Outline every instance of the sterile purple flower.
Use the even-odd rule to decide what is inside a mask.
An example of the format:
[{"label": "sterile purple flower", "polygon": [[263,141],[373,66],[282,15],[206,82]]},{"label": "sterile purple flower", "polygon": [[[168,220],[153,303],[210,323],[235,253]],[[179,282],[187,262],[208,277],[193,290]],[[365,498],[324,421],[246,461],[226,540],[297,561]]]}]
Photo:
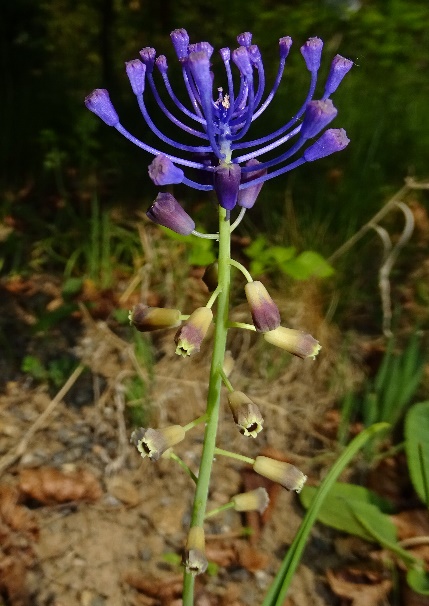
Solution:
[{"label": "sterile purple flower", "polygon": [[183,171],[174,165],[168,157],[162,154],[160,154],[153,160],[148,169],[149,176],[155,185],[162,186],[162,185],[177,184],[182,182],[184,175]]},{"label": "sterile purple flower", "polygon": [[[140,59],[134,59],[126,63],[126,71],[143,117],[148,127],[161,142],[155,147],[136,138],[122,125],[105,89],[97,89],[86,98],[85,103],[88,108],[133,143],[155,157],[148,171],[154,183],[161,186],[180,183],[201,191],[215,191],[219,205],[229,213],[238,205],[247,210],[253,206],[264,182],[294,169],[304,164],[342,150],[349,142],[343,129],[330,129],[308,147],[308,140],[318,136],[337,115],[337,111],[329,98],[353,65],[352,61],[338,55],[332,61],[322,100],[313,100],[322,56],[323,41],[316,37],[311,38],[299,48],[310,76],[309,88],[301,107],[285,110],[285,114],[294,116],[284,124],[264,136],[254,139],[248,136],[253,124],[269,106],[279,88],[292,42],[288,35],[279,39],[279,65],[271,89],[267,89],[263,59],[258,46],[252,43],[252,33],[246,32],[237,35],[238,47],[234,50],[223,48],[219,50],[225,73],[221,86],[216,86],[211,68],[211,57],[214,50],[209,42],[203,41],[191,44],[186,29],[176,29],[171,34],[171,40],[181,67],[188,100],[178,98],[170,82],[168,62],[164,55],[157,56],[154,47],[145,47],[140,52]],[[186,144],[180,136],[174,138],[165,134],[159,129],[148,110],[146,98],[150,93],[153,97],[155,104],[170,121],[176,131],[186,133]],[[187,175],[188,169],[194,169],[194,179]],[[160,222],[153,211],[148,217]],[[184,214],[177,210],[179,224]],[[185,231],[190,234],[188,216]],[[238,72],[239,78],[234,77],[234,69]],[[163,94],[159,93],[159,85],[164,89]]]}]

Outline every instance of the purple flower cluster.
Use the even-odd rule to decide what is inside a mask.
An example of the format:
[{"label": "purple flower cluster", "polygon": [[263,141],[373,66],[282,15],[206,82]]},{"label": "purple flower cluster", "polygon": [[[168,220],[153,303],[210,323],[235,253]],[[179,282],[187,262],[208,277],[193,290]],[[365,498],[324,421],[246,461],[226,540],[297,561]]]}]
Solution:
[{"label": "purple flower cluster", "polygon": [[[237,205],[247,209],[253,206],[264,182],[304,164],[329,155],[345,148],[349,141],[343,129],[325,129],[338,113],[330,98],[354,63],[338,54],[332,62],[321,100],[313,100],[321,58],[323,43],[318,37],[310,38],[300,49],[310,77],[308,93],[301,107],[286,124],[264,137],[248,141],[246,136],[252,124],[267,109],[278,89],[292,43],[290,36],[279,39],[279,65],[272,89],[265,95],[265,77],[262,57],[257,45],[252,44],[252,34],[245,32],[237,37],[239,47],[231,52],[229,48],[222,48],[219,52],[225,68],[226,88],[217,88],[217,95],[213,96],[213,74],[211,70],[211,58],[214,49],[207,41],[190,45],[188,33],[183,28],[171,32],[172,44],[181,65],[184,82],[189,99],[188,108],[178,98],[172,88],[168,75],[167,58],[163,55],[156,56],[155,48],[146,47],[140,51],[140,58],[126,62],[126,71],[142,114],[148,126],[173,153],[154,148],[137,139],[122,126],[106,89],[96,89],[85,100],[86,106],[107,124],[114,127],[130,141],[156,157],[149,168],[149,175],[157,186],[182,183],[198,190],[215,191],[220,205],[229,212]],[[146,88],[150,88],[158,106],[176,127],[200,140],[201,145],[188,145],[164,135],[156,126],[149,114],[144,99]],[[180,167],[196,169],[201,177],[197,180],[190,180]],[[164,193],[151,208],[152,220],[161,211]],[[154,78],[155,67],[159,72],[165,91],[161,97]],[[272,152],[280,147],[278,156],[267,160],[257,158]],[[239,81],[234,85],[233,64],[238,71]],[[172,112],[163,101],[168,97]],[[190,234],[190,224],[184,230]],[[308,146],[309,140],[319,137]],[[184,157],[175,154],[182,151]]]}]

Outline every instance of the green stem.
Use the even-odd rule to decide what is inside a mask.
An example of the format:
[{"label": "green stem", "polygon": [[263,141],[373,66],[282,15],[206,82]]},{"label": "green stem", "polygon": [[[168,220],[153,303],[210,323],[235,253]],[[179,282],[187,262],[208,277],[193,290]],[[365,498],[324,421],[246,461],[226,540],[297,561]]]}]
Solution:
[{"label": "green stem", "polygon": [[174,453],[173,452],[169,455],[172,460],[176,461],[193,481],[196,484],[198,480],[194,473],[192,471],[186,464],[183,460]]},{"label": "green stem", "polygon": [[217,515],[222,512],[231,509],[235,507],[235,505],[233,502],[229,502],[217,508],[212,510],[205,515],[205,519]]},{"label": "green stem", "polygon": [[229,451],[219,448],[215,447],[215,454],[228,457],[252,465],[255,463],[255,459],[241,455],[237,453]]},{"label": "green stem", "polygon": [[224,385],[227,387],[228,391],[233,392],[234,390],[234,389],[226,374],[225,373],[221,367],[220,372]]},{"label": "green stem", "polygon": [[[191,523],[191,527],[203,526],[206,510],[211,472],[215,449],[218,424],[222,379],[220,371],[222,367],[225,355],[228,326],[230,279],[230,221],[226,219],[226,210],[219,206],[219,248],[218,271],[218,286],[220,290],[217,302],[217,315],[207,400],[207,422],[197,484],[194,499]],[[186,570],[184,575],[183,606],[192,606],[194,601],[193,596],[194,579]]]},{"label": "green stem", "polygon": [[251,275],[245,267],[240,263],[233,259],[230,259],[230,265],[235,267],[241,271],[246,278],[248,282],[253,282],[253,279]]},{"label": "green stem", "polygon": [[183,428],[185,431],[186,432],[198,425],[206,421],[207,417],[207,414],[205,414],[201,416],[188,423],[187,425],[183,426]]}]

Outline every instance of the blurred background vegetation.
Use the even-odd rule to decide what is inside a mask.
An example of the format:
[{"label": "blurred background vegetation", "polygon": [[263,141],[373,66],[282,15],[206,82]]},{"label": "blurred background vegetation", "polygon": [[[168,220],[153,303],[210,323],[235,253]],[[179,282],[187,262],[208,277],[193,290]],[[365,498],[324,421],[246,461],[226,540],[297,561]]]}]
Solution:
[{"label": "blurred background vegetation", "polygon": [[[108,88],[125,126],[137,136],[152,144],[156,140],[141,118],[125,74],[124,62],[138,56],[140,48],[151,45],[170,59],[173,84],[178,85],[180,79],[168,33],[179,26],[187,29],[192,41],[207,39],[217,48],[236,45],[236,34],[249,30],[262,51],[268,83],[275,77],[278,60],[277,38],[290,34],[294,42],[278,97],[254,127],[255,137],[281,124],[301,104],[309,79],[298,49],[309,36],[319,36],[326,41],[318,89],[320,94],[331,59],[337,52],[352,59],[356,64],[333,98],[340,112],[333,126],[346,128],[351,143],[346,151],[266,184],[260,199],[245,223],[248,234],[270,233],[270,242],[296,246],[299,251],[311,247],[327,257],[386,202],[408,176],[426,178],[429,143],[429,27],[429,6],[425,0],[293,0],[278,2],[271,0],[218,0],[215,6],[210,1],[168,0],[158,3],[140,0],[45,0],[4,2],[0,9],[0,42],[2,53],[0,218],[4,227],[2,269],[6,274],[37,270],[64,271],[68,278],[80,270],[93,274],[116,254],[127,264],[134,259],[136,242],[125,243],[127,236],[110,211],[120,209],[122,222],[148,206],[158,192],[146,176],[150,157],[111,130],[84,108],[83,99],[94,88]],[[179,186],[174,194],[202,219],[209,215],[200,195]]]}]

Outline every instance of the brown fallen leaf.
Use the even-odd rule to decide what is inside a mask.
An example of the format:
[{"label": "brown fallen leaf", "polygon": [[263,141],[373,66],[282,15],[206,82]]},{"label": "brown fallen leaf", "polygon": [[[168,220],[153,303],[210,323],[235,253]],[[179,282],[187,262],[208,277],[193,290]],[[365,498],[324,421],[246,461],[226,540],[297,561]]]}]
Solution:
[{"label": "brown fallen leaf", "polygon": [[87,470],[75,471],[66,473],[55,468],[47,467],[43,467],[35,469],[25,469],[21,470],[19,480],[19,487],[22,493],[42,503],[47,505],[81,500],[91,502],[97,501],[102,495],[102,490],[99,482],[93,474]]},{"label": "brown fallen leaf", "polygon": [[253,573],[267,568],[269,562],[269,558],[268,554],[249,545],[243,543],[238,551],[238,557],[240,565],[249,571]]},{"label": "brown fallen leaf", "polygon": [[123,575],[123,580],[132,587],[143,593],[146,598],[152,599],[154,605],[170,606],[174,600],[181,597],[183,586],[183,575],[176,575],[172,576],[167,579],[159,579],[151,575],[144,574],[138,571],[129,571]]},{"label": "brown fallen leaf", "polygon": [[39,535],[39,529],[34,515],[25,507],[18,504],[20,494],[16,487],[8,485],[0,485],[0,518],[12,531],[18,531],[23,534],[30,540],[37,540]]},{"label": "brown fallen leaf", "polygon": [[385,601],[392,587],[392,583],[390,579],[386,579],[382,570],[375,570],[369,567],[363,567],[353,566],[334,571],[329,568],[326,573],[328,582],[331,589],[337,596],[350,600],[351,606],[376,606]]}]

